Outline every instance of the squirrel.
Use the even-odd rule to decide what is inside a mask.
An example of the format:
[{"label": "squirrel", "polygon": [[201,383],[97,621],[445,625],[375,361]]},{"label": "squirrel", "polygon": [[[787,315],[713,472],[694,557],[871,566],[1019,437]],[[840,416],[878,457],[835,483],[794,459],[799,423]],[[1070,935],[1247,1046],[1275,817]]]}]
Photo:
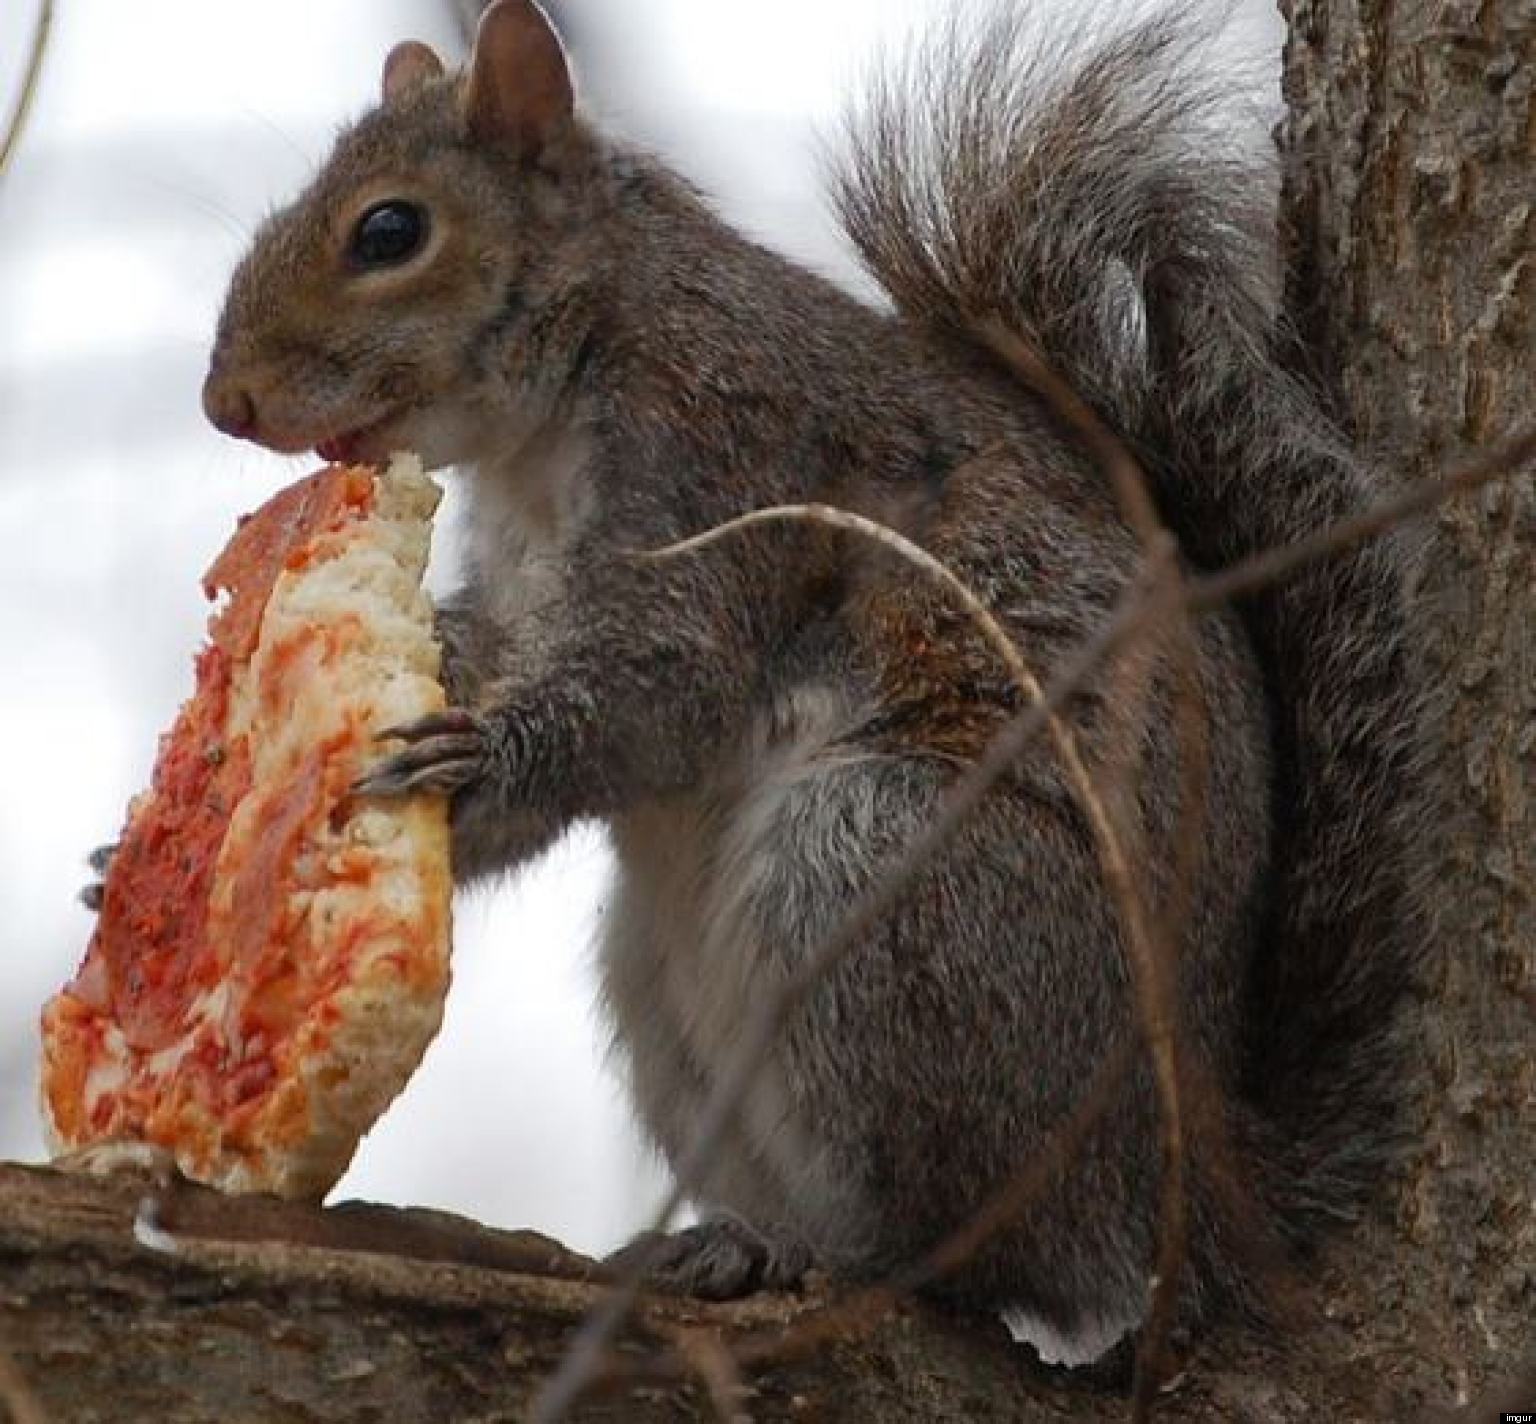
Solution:
[{"label": "squirrel", "polygon": [[[533,0],[495,0],[460,74],[414,41],[388,54],[379,106],[348,128],[301,196],[266,220],[233,275],[213,347],[203,406],[219,429],[278,451],[373,462],[402,447],[463,471],[469,493],[464,583],[437,611],[450,711],[408,727],[361,792],[451,795],[455,876],[467,883],[519,866],[580,820],[607,824],[618,864],[601,953],[602,997],[643,1130],[675,1162],[753,1009],[832,931],[1025,702],[950,593],[887,551],[808,524],[774,523],[665,560],[636,557],[763,507],[817,501],[874,518],[920,544],[967,582],[1047,678],[1106,620],[1142,567],[1142,549],[1080,433],[997,356],[987,323],[1027,341],[1138,461],[1189,570],[1214,569],[1362,509],[1382,492],[1301,370],[1281,316],[1272,175],[1210,122],[1226,96],[1201,65],[1199,28],[1175,13],[1067,49],[1034,43],[1011,9],[949,27],[921,65],[886,76],[854,118],[834,194],[848,234],[889,303],[874,306],[735,232],[678,174],[583,116],[560,37]],[[1404,1141],[1405,993],[1427,949],[1414,838],[1422,801],[1413,555],[1390,535],[1340,553],[1193,625],[1187,655],[1157,637],[1110,661],[1064,712],[1093,772],[1116,787],[1140,848],[1137,871],[1155,910],[1169,904],[1186,815],[1199,838],[1175,967],[1181,1049],[1206,1104],[1186,1161],[1190,1232],[1179,1303],[1186,1318],[1264,1310],[1266,1258],[1306,1248],[1327,1220],[1356,1213]],[[1134,983],[1084,814],[1050,746],[1033,745],[936,860],[790,1019],[698,1183],[700,1223],[648,1246],[656,1285],[716,1297],[794,1285],[812,1268],[849,1281],[879,1279],[923,1257],[1038,1151],[1116,1044],[1138,1032]],[[1161,1164],[1153,1073],[1141,1050],[1076,1156],[993,1238],[931,1291],[963,1307],[1020,1311],[1067,1337],[1126,1327],[1144,1316],[1157,1242]],[[1207,761],[1203,804],[1181,809],[1180,666],[1192,679]]]}]

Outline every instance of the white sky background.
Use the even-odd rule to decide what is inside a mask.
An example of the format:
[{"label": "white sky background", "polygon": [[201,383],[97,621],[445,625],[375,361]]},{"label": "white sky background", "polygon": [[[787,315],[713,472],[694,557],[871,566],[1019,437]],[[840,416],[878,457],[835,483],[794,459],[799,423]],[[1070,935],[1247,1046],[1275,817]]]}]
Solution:
[{"label": "white sky background", "polygon": [[[40,1158],[35,1069],[37,1009],[74,970],[92,923],[75,901],[88,849],[115,836],[126,800],[146,782],[158,737],[191,687],[191,657],[207,617],[197,578],[243,512],[318,462],[273,457],[206,428],[198,404],[204,361],[223,286],[261,212],[290,196],[325,150],[335,124],[373,102],[382,55],[397,38],[421,37],[452,53],[455,31],[440,0],[265,0],[259,7],[192,0],[58,0],[52,45],[30,128],[0,188],[0,1006],[0,1157]],[[607,861],[598,836],[572,838],[509,890],[459,901],[454,984],[444,1030],[409,1089],[365,1142],[337,1194],[461,1209],[493,1224],[537,1227],[587,1251],[612,1247],[647,1213],[660,1180],[629,1132],[618,1086],[603,1072],[588,948],[602,903]],[[728,214],[756,235],[830,272],[850,271],[817,193],[812,126],[830,132],[846,84],[878,40],[896,37],[944,0],[566,0],[588,97],[615,125],[652,143],[718,196]],[[0,114],[8,113],[36,12],[36,0],[0,3]],[[1277,28],[1263,0],[1246,0],[1248,51],[1273,52]],[[449,587],[455,504],[451,474],[431,581]]]}]

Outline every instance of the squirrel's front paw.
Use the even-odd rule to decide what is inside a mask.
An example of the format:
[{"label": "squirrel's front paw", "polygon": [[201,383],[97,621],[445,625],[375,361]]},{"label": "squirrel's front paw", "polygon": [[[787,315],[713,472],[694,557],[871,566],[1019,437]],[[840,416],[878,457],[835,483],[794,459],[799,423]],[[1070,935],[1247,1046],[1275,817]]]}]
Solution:
[{"label": "squirrel's front paw", "polygon": [[759,1290],[788,1290],[799,1285],[811,1265],[810,1252],[799,1244],[774,1242],[737,1220],[722,1217],[672,1234],[646,1232],[604,1260],[604,1268],[616,1277],[643,1263],[645,1283],[654,1290],[716,1300],[734,1299]]},{"label": "squirrel's front paw", "polygon": [[484,718],[463,708],[450,708],[380,732],[377,739],[405,741],[406,749],[388,757],[355,782],[352,790],[359,795],[392,797],[427,792],[451,795],[485,778],[492,735]]}]

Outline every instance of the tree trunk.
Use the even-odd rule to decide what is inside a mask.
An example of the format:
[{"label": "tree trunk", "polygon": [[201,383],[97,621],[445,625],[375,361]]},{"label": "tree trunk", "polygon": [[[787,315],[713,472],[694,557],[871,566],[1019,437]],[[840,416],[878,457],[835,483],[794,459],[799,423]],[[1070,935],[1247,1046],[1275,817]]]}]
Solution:
[{"label": "tree trunk", "polygon": [[[1361,444],[1405,480],[1427,477],[1536,420],[1536,216],[1536,5],[1529,0],[1292,0],[1285,75],[1290,112],[1286,203],[1295,241],[1292,306],[1341,389]],[[1426,591],[1434,607],[1427,652],[1445,704],[1437,757],[1447,824],[1435,829],[1441,954],[1427,996],[1423,1150],[1396,1199],[1394,1219],[1363,1252],[1362,1302],[1376,1302],[1368,1333],[1373,1349],[1411,1351],[1425,1390],[1463,1391],[1536,1358],[1536,823],[1530,780],[1536,753],[1536,500],[1528,471],[1444,509],[1429,534]]]}]

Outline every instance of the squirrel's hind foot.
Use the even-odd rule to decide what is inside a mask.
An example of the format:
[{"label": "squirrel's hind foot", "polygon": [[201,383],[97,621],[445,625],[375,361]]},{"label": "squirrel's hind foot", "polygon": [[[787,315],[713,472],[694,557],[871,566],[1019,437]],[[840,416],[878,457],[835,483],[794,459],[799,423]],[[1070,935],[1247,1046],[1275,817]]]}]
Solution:
[{"label": "squirrel's hind foot", "polygon": [[644,1232],[604,1261],[605,1270],[616,1278],[644,1261],[646,1285],[654,1290],[715,1300],[735,1299],[760,1290],[796,1289],[813,1263],[808,1249],[797,1243],[773,1241],[734,1218],[718,1218],[675,1233]]}]

